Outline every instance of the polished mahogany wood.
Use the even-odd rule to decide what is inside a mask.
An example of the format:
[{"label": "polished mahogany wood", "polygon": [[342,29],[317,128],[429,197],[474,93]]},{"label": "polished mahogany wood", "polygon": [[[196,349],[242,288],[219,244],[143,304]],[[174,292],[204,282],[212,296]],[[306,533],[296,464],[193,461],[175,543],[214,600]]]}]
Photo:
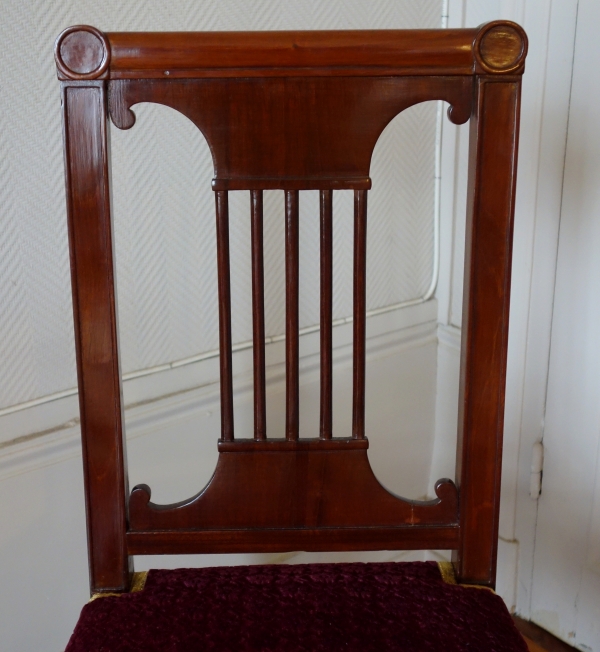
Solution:
[{"label": "polished mahogany wood", "polygon": [[362,439],[365,435],[365,389],[366,367],[366,268],[367,242],[367,190],[356,190],[354,194],[354,247],[353,302],[353,403],[352,436],[356,439]]},{"label": "polished mahogany wood", "polygon": [[[526,50],[524,35],[518,26],[507,21],[498,21],[476,29],[414,30],[314,31],[305,32],[287,31],[263,33],[258,32],[150,33],[96,33],[110,55],[110,65],[83,66],[86,74],[109,79],[229,77],[315,75],[339,76],[440,75],[467,75],[484,72],[522,71]],[[63,31],[57,42],[59,77],[69,78],[80,69],[70,56],[66,35]],[[79,55],[87,63],[96,53],[99,45],[87,36],[87,57]],[[69,29],[91,29],[84,26]]]},{"label": "polished mahogany wood", "polygon": [[129,129],[136,122],[131,106],[141,102],[155,102],[174,108],[190,119],[202,132],[209,144],[215,168],[214,190],[232,190],[280,188],[287,190],[342,188],[366,189],[370,187],[369,168],[374,147],[383,130],[398,113],[419,102],[441,99],[451,104],[450,117],[455,124],[466,122],[472,112],[473,77],[435,77],[430,79],[422,77],[352,78],[276,78],[173,80],[169,81],[121,80],[109,82],[110,114],[116,126]]},{"label": "polished mahogany wood", "polygon": [[332,407],[333,385],[332,341],[333,271],[333,190],[321,190],[320,195],[320,438],[325,440],[332,439]]},{"label": "polished mahogany wood", "polygon": [[234,413],[232,375],[232,350],[231,317],[230,270],[229,243],[229,220],[228,197],[227,191],[216,191],[215,196],[216,207],[217,261],[219,308],[219,342],[220,364],[221,414],[221,438],[226,441],[234,440]]},{"label": "polished mahogany wood", "polygon": [[[92,591],[126,590],[130,555],[159,553],[428,548],[453,550],[458,581],[493,586],[496,562],[511,250],[521,76],[527,51],[527,37],[517,24],[497,20],[475,29],[417,31],[107,34],[88,26],[69,27],[56,39],[55,58],[63,89],[66,176]],[[206,489],[176,505],[154,505],[148,486],[137,486],[128,497],[122,425],[106,135],[108,115],[121,130],[135,124],[134,104],[157,102],[181,112],[199,128],[209,144],[216,172],[212,181],[216,201],[222,430],[217,468]],[[367,202],[372,152],[384,128],[405,108],[434,99],[449,103],[449,119],[457,125],[471,119],[463,335],[456,485],[448,480],[437,481],[435,501],[417,502],[394,496],[378,483],[368,462],[364,419]],[[333,439],[331,429],[331,237],[332,190],[355,190],[353,430]],[[299,440],[298,282],[299,190],[321,190],[321,416],[318,437]],[[234,439],[228,205],[228,190],[251,190],[255,423],[253,439]],[[262,192],[265,188],[285,191],[286,313],[286,429],[267,440],[265,402]]]},{"label": "polished mahogany wood", "polygon": [[453,549],[458,545],[458,525],[409,526],[361,528],[292,528],[233,530],[190,530],[137,532],[129,530],[126,536],[129,554],[181,554],[253,552],[283,552],[298,550],[319,552],[335,550],[339,551]]},{"label": "polished mahogany wood", "polygon": [[128,588],[130,566],[125,545],[127,482],[119,365],[109,181],[106,108],[106,88],[103,83],[91,81],[64,87],[62,95],[67,205],[75,334],[86,504],[90,583],[93,590],[122,591]]},{"label": "polished mahogany wood", "polygon": [[446,479],[438,481],[436,489],[437,500],[421,502],[400,498],[387,491],[376,479],[369,464],[366,447],[355,448],[343,441],[329,440],[324,447],[321,439],[315,439],[311,445],[286,446],[248,440],[243,448],[231,443],[220,451],[216,469],[208,485],[193,498],[171,505],[156,505],[150,501],[152,492],[145,484],[133,488],[129,504],[130,530],[142,531],[188,529],[317,528],[347,527],[360,528],[409,525],[456,525],[458,521],[458,495],[454,483]]},{"label": "polished mahogany wood", "polygon": [[129,33],[107,34],[111,52],[110,78],[126,78],[140,72],[147,78],[155,71],[162,77],[168,69],[169,75],[198,74],[207,70],[235,70],[238,77],[240,70],[259,70],[261,76],[277,73],[290,75],[290,69],[299,69],[306,75],[306,69],[315,68],[344,74],[346,68],[365,70],[372,74],[382,68],[386,75],[390,69],[406,74],[407,69],[416,69],[428,74],[441,63],[455,74],[468,74],[472,72],[474,60],[473,45],[478,29],[437,31],[427,30],[313,31],[305,32],[283,31],[270,33],[267,41],[261,32],[244,32],[230,33],[208,32],[199,34],[183,33]]},{"label": "polished mahogany wood", "polygon": [[253,360],[254,382],[254,439],[259,440],[265,440],[267,431],[266,422],[266,388],[265,365],[265,326],[264,303],[264,269],[263,246],[263,194],[261,190],[252,190],[251,195],[251,229],[252,251],[252,308],[253,330]]},{"label": "polished mahogany wood", "polygon": [[500,499],[505,384],[508,336],[511,262],[517,155],[520,78],[504,80],[480,78],[476,80],[474,109],[470,125],[470,142],[462,332],[458,435],[456,476],[461,496],[461,544],[454,556],[457,576],[460,582],[494,585],[495,579]]},{"label": "polished mahogany wood", "polygon": [[251,452],[298,451],[313,451],[367,450],[369,446],[367,438],[360,440],[352,438],[336,438],[324,439],[320,438],[302,438],[292,440],[284,438],[271,438],[259,441],[251,439],[237,439],[233,442],[219,441],[217,446],[219,452]]},{"label": "polished mahogany wood", "polygon": [[299,436],[299,194],[297,190],[286,190],[285,195],[285,263],[286,285],[286,439],[295,441]]}]

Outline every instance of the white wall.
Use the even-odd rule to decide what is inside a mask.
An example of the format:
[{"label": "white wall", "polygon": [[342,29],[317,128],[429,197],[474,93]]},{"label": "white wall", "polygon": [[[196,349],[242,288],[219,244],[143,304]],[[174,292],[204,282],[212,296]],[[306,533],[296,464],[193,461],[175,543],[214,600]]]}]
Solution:
[{"label": "white wall", "polygon": [[[368,4],[297,2],[190,2],[95,3],[90,0],[49,4],[42,0],[4,2],[0,38],[7,55],[1,60],[0,133],[2,152],[3,255],[0,260],[2,321],[0,353],[5,371],[0,388],[0,414],[74,390],[76,384],[70,297],[63,172],[60,96],[52,52],[54,39],[66,25],[88,23],[105,30],[248,29],[398,27],[438,27],[442,0],[388,2],[381,0]],[[217,347],[216,256],[214,242],[214,199],[210,184],[213,174],[209,148],[198,130],[179,113],[160,105],[139,105],[136,128],[124,132],[112,127],[114,202],[123,371],[127,374],[194,356]],[[375,181],[370,197],[369,282],[367,299],[371,309],[422,297],[431,284],[433,265],[433,233],[436,102],[414,106],[389,125],[374,152],[372,174]],[[249,193],[232,193],[232,286],[234,343],[249,340],[251,329],[249,298]],[[266,192],[266,333],[271,336],[283,333],[283,192]],[[301,327],[318,323],[318,194],[312,191],[301,196]],[[351,315],[351,192],[336,193],[335,252],[335,318]]]},{"label": "white wall", "polygon": [[[577,4],[577,0],[449,0],[449,26],[474,25],[497,18],[513,19],[523,25],[528,34],[530,44],[523,84],[520,148],[513,258],[511,308],[507,381],[498,574],[498,590],[510,608],[515,609],[524,617],[529,618],[537,504],[528,497],[532,446],[543,434],[557,246]],[[438,396],[436,406],[436,435],[431,478],[448,473],[454,448],[458,381],[462,280],[462,261],[464,254],[464,196],[466,180],[466,129],[445,123],[442,139],[442,193],[440,280],[437,293],[439,308]]]},{"label": "white wall", "polygon": [[[0,648],[12,652],[62,650],[88,597],[87,561],[80,445],[78,423],[72,422],[59,430],[0,449],[0,587]],[[437,307],[434,301],[369,318],[367,329],[367,387],[366,424],[371,445],[368,455],[376,475],[391,490],[415,499],[433,493],[428,481],[434,431]],[[191,496],[209,480],[216,461],[216,441],[219,436],[219,410],[218,383],[214,382],[159,400],[135,405],[125,411],[131,484],[146,482],[153,488],[153,500],[168,502]],[[240,555],[135,558],[136,568],[269,562],[343,559],[378,560],[423,558],[422,553],[380,553],[333,555]],[[351,323],[334,329],[334,433],[350,427],[351,403]],[[306,430],[318,420],[318,332],[301,337],[301,428]],[[283,343],[268,345],[268,426],[274,429],[283,422],[284,370]],[[236,426],[241,433],[250,431],[252,423],[250,352],[236,353],[234,363],[239,372],[235,379]],[[206,377],[217,370],[205,369]]]},{"label": "white wall", "polygon": [[[2,377],[0,389],[0,649],[20,651],[62,650],[88,594],[85,532],[64,195],[59,91],[52,55],[53,38],[67,25],[85,23],[107,30],[382,28],[436,27],[441,23],[442,0],[358,3],[272,2],[242,4],[232,0],[160,3],[24,2],[10,1],[4,5],[0,36],[6,56],[0,60],[0,117],[2,241],[0,301]],[[136,127],[125,133],[111,127],[118,284],[127,433],[131,483],[146,482],[153,488],[153,499],[168,501],[188,497],[207,481],[214,467],[219,426],[213,195],[208,186],[212,175],[208,150],[199,133],[180,115],[160,106],[140,105]],[[371,442],[370,459],[377,477],[393,491],[416,499],[433,495],[430,469],[434,438],[437,349],[437,300],[422,301],[435,281],[435,212],[437,104],[429,103],[409,109],[391,123],[376,146],[372,164],[374,186],[369,198],[368,309],[393,308],[368,318],[367,425]],[[350,431],[350,324],[343,321],[351,312],[352,194],[340,191],[334,198],[334,312],[340,323],[334,330],[335,362],[334,429],[337,435]],[[242,434],[251,431],[250,377],[251,352],[244,342],[250,338],[248,200],[244,193],[232,193],[232,282],[235,352],[236,429]],[[266,193],[267,329],[273,341],[268,346],[268,427],[276,434],[282,424],[283,210],[281,193]],[[318,322],[317,193],[301,194],[301,322],[308,327]],[[309,329],[301,338],[301,435],[313,435],[318,419],[318,333]],[[306,560],[307,556],[239,556],[136,559],[136,566]],[[351,554],[354,559],[423,558],[423,553]]]},{"label": "white wall", "polygon": [[530,600],[531,618],[581,650],[600,651],[600,394],[600,342],[598,327],[600,319],[600,130],[597,107],[600,100],[600,76],[597,63],[599,51],[597,29],[600,19],[600,6],[593,0],[580,0],[577,9],[573,73],[571,86],[558,250],[543,442],[545,454],[543,483],[538,505]]},{"label": "white wall", "polygon": [[[531,42],[523,82],[520,151],[515,226],[498,571],[498,590],[510,607],[581,650],[600,650],[599,612],[600,588],[598,533],[600,521],[600,419],[598,411],[598,264],[598,214],[597,40],[598,6],[594,0],[532,0],[485,2],[450,0],[450,25],[473,24],[499,17],[510,18],[524,25]],[[443,125],[441,252],[439,307],[438,394],[436,405],[436,435],[432,463],[432,478],[447,474],[456,436],[448,424],[455,424],[458,378],[464,215],[464,135],[461,128]],[[541,497],[533,501],[529,495],[533,443],[542,441],[544,446],[544,471]]]}]

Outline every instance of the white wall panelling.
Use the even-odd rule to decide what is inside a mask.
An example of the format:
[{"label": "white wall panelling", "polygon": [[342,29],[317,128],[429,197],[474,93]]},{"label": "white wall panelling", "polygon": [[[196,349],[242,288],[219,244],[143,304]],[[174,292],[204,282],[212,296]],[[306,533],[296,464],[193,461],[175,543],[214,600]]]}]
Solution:
[{"label": "white wall panelling", "polygon": [[[543,428],[558,231],[577,0],[563,2],[543,0],[492,0],[485,2],[470,0],[449,0],[449,26],[473,25],[498,18],[507,18],[522,23],[531,39],[523,85],[520,147],[513,259],[511,313],[507,383],[498,577],[498,589],[509,605],[528,618],[534,543],[536,505],[528,497],[530,453],[533,442],[540,438]],[[439,302],[440,341],[438,357],[438,397],[436,407],[436,440],[431,474],[449,466],[448,458],[456,434],[448,431],[446,424],[455,422],[459,356],[458,339],[462,307],[462,264],[464,253],[464,191],[466,180],[466,152],[467,130],[444,123],[442,138],[441,239]]]},{"label": "white wall panelling", "polygon": [[461,331],[457,327],[440,324],[438,328],[438,357],[436,385],[437,389],[435,427],[435,442],[431,466],[430,482],[442,477],[454,478],[455,467],[458,409],[458,388],[461,342]]},{"label": "white wall panelling", "polygon": [[[172,30],[433,27],[440,25],[442,0],[361,3],[263,0],[245,5],[234,0],[197,3],[184,0],[169,3],[65,2],[49,5],[41,0],[6,1],[0,33],[5,52],[16,53],[0,60],[2,87],[0,98],[2,164],[3,254],[0,258],[2,333],[0,353],[5,371],[0,388],[0,409],[75,387],[75,372],[66,233],[59,94],[52,53],[54,38],[67,24],[93,24],[104,30]],[[138,107],[139,122],[131,132],[112,132],[112,144],[116,154],[115,196],[121,323],[125,373],[215,348],[214,251],[210,244],[214,228],[209,154],[200,134],[182,117],[162,106]],[[435,104],[414,107],[391,124],[376,150],[373,163],[374,188],[370,202],[372,227],[369,236],[369,303],[377,307],[423,295],[431,281],[435,158]],[[243,226],[233,238],[235,339],[248,339],[249,309],[242,299],[247,259],[242,241],[247,224],[247,199],[233,198],[234,218]],[[345,282],[349,258],[348,199],[337,198],[336,275],[339,293],[335,306],[337,316],[350,315]],[[282,264],[282,201],[274,196],[267,201],[267,223],[272,222],[267,247],[273,271]],[[281,274],[267,280],[267,326],[271,334],[281,332],[282,298]],[[304,324],[314,324],[318,266],[308,265],[302,280],[301,310]],[[304,200],[302,253],[307,262],[314,258],[315,236],[308,228],[316,204],[314,197]],[[150,132],[158,146],[152,154],[142,144]],[[133,144],[125,157],[124,144]],[[165,129],[174,121],[175,130]]]},{"label": "white wall panelling", "polygon": [[[0,532],[0,626],[3,650],[34,651],[63,648],[87,592],[86,554],[74,358],[64,194],[59,93],[52,55],[53,39],[66,25],[84,23],[106,30],[196,30],[429,27],[440,25],[443,1],[375,0],[369,3],[262,0],[245,4],[230,0],[123,3],[7,1],[0,30],[4,51],[16,54],[0,59],[0,134],[2,186],[3,254],[0,258],[1,353],[4,373],[0,385],[0,486],[2,522],[12,524]],[[197,490],[213,469],[218,425],[216,334],[216,300],[213,196],[210,190],[211,162],[203,137],[183,117],[161,106],[139,105],[137,126],[127,133],[111,128],[120,323],[131,480],[150,482],[156,498],[183,497]],[[434,274],[434,242],[436,103],[413,107],[390,124],[374,151],[370,207],[368,303],[370,309],[420,301],[431,287]],[[432,494],[429,466],[433,447],[436,362],[436,300],[368,318],[369,345],[367,414],[375,473],[392,489],[416,498]],[[248,204],[246,193],[231,193],[234,337],[239,344],[250,338]],[[267,333],[276,337],[283,331],[283,210],[281,193],[266,193]],[[315,193],[302,193],[302,240],[301,319],[305,327],[318,323],[317,205]],[[335,316],[342,319],[351,314],[352,207],[350,193],[335,193]],[[350,392],[348,377],[351,324],[342,323],[333,330],[336,349],[334,423],[340,433],[348,427]],[[318,332],[302,335],[301,422],[304,436],[316,426]],[[234,356],[237,429],[242,433],[251,427],[249,380],[251,351],[243,346]],[[282,342],[267,345],[269,372],[269,426],[275,434],[280,420]],[[221,564],[266,559],[243,557],[218,558]],[[404,455],[411,435],[411,455]],[[195,563],[217,563],[205,558]]]},{"label": "white wall panelling", "polygon": [[593,0],[579,0],[564,173],[564,182],[560,225],[547,397],[543,442],[545,451],[543,485],[538,508],[531,601],[531,618],[582,650],[600,650],[600,569],[597,563],[598,539],[598,488],[600,477],[600,340],[597,333],[600,316],[600,260],[597,253],[600,243],[600,129],[597,118],[597,108],[600,101],[600,71],[597,65],[598,49],[597,27],[600,21],[600,6]]},{"label": "white wall panelling", "polygon": [[518,333],[509,349],[509,368],[513,385],[507,397],[506,432],[520,442],[517,482],[512,487],[516,509],[514,516],[515,537],[519,542],[519,553],[517,610],[525,618],[531,617],[531,597],[537,502],[528,499],[532,445],[542,437],[544,426],[556,264],[562,196],[564,161],[567,131],[577,8],[577,0],[547,3],[528,1],[524,21],[531,23],[531,64],[525,81],[531,86],[524,94],[523,148],[520,163],[524,182],[519,184],[517,209],[521,227],[515,234],[515,242],[520,241],[515,250],[514,279],[523,278],[523,282],[516,282],[517,291],[512,309],[511,328]]},{"label": "white wall panelling", "polygon": [[[87,596],[87,564],[79,426],[72,422],[56,432],[0,449],[0,521],[11,526],[0,528],[0,627],[3,650],[26,652],[63,649]],[[378,478],[393,491],[418,499],[434,493],[429,470],[433,445],[436,362],[436,300],[368,319],[366,420],[371,444],[369,459]],[[219,435],[219,405],[217,376],[206,370],[202,386],[158,400],[134,405],[125,410],[131,483],[148,482],[157,501],[179,500],[195,493],[211,476],[216,460],[216,441]],[[337,327],[334,361],[334,429],[350,428],[351,326]],[[318,332],[301,338],[301,427],[305,429],[318,419]],[[137,569],[160,566],[324,560],[327,556],[253,555],[136,558]],[[269,426],[274,430],[284,419],[280,399],[284,392],[283,345],[276,343],[268,346],[268,396]],[[236,355],[238,369],[246,370],[235,378],[236,427],[243,432],[252,426],[250,353],[243,350]],[[423,553],[383,553],[353,554],[352,559],[373,560],[423,558]],[[172,370],[172,374],[187,373],[191,366]],[[161,374],[136,379],[147,383]]]},{"label": "white wall panelling", "polygon": [[[596,325],[598,273],[595,251],[597,236],[597,123],[594,112],[597,101],[597,40],[598,6],[591,0],[534,0],[486,2],[464,1],[461,14],[468,25],[503,16],[523,24],[531,41],[523,85],[520,150],[514,240],[511,312],[507,382],[498,576],[498,590],[509,606],[583,650],[600,650],[598,553],[600,448],[597,391],[598,377]],[[442,178],[441,260],[439,306],[438,396],[436,406],[436,436],[432,464],[432,477],[447,467],[454,434],[447,431],[445,423],[454,423],[458,385],[458,342],[462,287],[462,235],[464,211],[457,197],[462,196],[462,134],[455,128],[444,124]],[[543,437],[546,451],[543,490],[538,502],[529,499],[529,485],[532,444]],[[461,13],[458,0],[450,3],[450,26]],[[577,57],[573,78],[573,52]],[[552,366],[549,360],[552,339]]]}]

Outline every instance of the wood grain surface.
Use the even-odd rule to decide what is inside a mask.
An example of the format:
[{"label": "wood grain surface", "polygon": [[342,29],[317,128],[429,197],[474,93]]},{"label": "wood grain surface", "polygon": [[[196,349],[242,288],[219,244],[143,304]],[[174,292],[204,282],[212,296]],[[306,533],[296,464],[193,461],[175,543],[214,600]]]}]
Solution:
[{"label": "wood grain surface", "polygon": [[[452,549],[458,581],[493,586],[495,582],[512,238],[521,80],[528,40],[518,24],[498,20],[475,29],[448,30],[228,33],[103,33],[87,25],[68,28],[56,40],[55,57],[63,91],[66,182],[92,592],[127,590],[132,554],[305,550]],[[122,130],[134,127],[136,103],[157,102],[181,112],[205,135],[213,157],[216,216],[221,392],[221,437],[216,471],[208,485],[188,500],[172,505],[153,505],[149,487],[140,484],[129,496],[122,419],[107,141],[107,116]],[[438,480],[435,501],[410,501],[391,494],[376,480],[368,461],[365,422],[366,257],[368,233],[367,192],[371,186],[370,163],[376,142],[387,125],[405,108],[434,99],[449,103],[448,118],[457,125],[471,119],[463,326],[456,482]],[[228,190],[250,190],[254,364],[254,438],[236,440],[234,430]],[[319,189],[321,257],[321,412],[319,429],[310,440],[299,440],[299,204],[306,189]],[[266,435],[262,190],[275,189],[285,192],[286,361],[285,430]],[[352,432],[332,434],[332,214],[336,189],[355,191]]]}]

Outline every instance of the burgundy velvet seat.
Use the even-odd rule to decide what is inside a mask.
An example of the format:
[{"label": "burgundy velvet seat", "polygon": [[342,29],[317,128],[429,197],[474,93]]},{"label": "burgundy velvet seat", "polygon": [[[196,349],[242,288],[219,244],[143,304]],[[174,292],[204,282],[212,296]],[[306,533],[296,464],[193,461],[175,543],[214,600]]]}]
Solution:
[{"label": "burgundy velvet seat", "polygon": [[85,607],[66,652],[98,652],[102,650],[137,652],[186,652],[205,650],[252,652],[398,652],[446,651],[527,652],[527,647],[512,621],[500,597],[485,589],[463,587],[443,582],[437,563],[432,562],[407,563],[350,563],[223,567],[199,569],[151,570],[142,591],[93,601]]},{"label": "burgundy velvet seat", "polygon": [[[501,20],[474,29],[452,30],[231,33],[103,33],[87,25],[68,28],[57,38],[55,55],[62,92],[67,198],[86,501],[91,593],[97,598],[85,606],[67,650],[73,652],[156,650],[316,651],[339,650],[526,651],[502,600],[490,590],[495,586],[511,260],[520,88],[528,41],[521,27]],[[218,463],[210,483],[193,497],[173,505],[156,505],[146,484],[128,489],[115,294],[107,120],[124,130],[135,126],[134,104],[153,101],[180,111],[202,131],[213,155],[218,269],[221,418]],[[448,117],[455,125],[470,121],[469,180],[456,478],[437,480],[434,500],[417,501],[395,496],[378,482],[369,465],[365,427],[365,372],[367,203],[371,154],[385,126],[405,108],[432,99],[449,103]],[[254,389],[253,438],[235,437],[233,409],[228,191],[250,191]],[[299,201],[301,190],[320,191],[321,301],[320,427],[312,439],[299,438]],[[354,190],[353,400],[351,432],[332,434],[332,195],[339,189]],[[263,190],[285,192],[286,360],[285,429],[277,434],[266,430]],[[133,555],[257,552],[406,550],[451,550],[452,563],[282,565],[150,571],[143,587],[132,566]]]}]

